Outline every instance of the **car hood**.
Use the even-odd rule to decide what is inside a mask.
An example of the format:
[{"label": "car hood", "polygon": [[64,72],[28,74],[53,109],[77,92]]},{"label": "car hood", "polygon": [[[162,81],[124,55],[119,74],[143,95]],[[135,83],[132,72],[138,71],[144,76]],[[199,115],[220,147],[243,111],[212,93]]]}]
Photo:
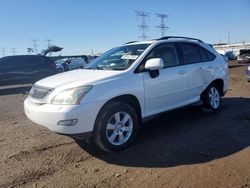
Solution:
[{"label": "car hood", "polygon": [[52,88],[55,88],[63,86],[67,87],[67,85],[70,85],[70,87],[76,87],[84,85],[93,84],[97,82],[107,80],[105,79],[110,79],[117,75],[121,74],[121,71],[100,70],[95,70],[80,69],[62,73],[58,74],[42,79],[35,83],[35,85]]}]

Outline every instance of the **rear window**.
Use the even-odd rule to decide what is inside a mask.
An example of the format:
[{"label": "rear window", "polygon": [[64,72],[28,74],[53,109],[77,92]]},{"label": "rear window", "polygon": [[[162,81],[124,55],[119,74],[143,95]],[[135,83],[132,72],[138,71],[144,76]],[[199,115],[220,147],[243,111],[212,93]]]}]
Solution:
[{"label": "rear window", "polygon": [[213,61],[215,59],[215,55],[209,51],[202,47],[198,47],[200,52],[201,63],[202,62]]},{"label": "rear window", "polygon": [[180,43],[179,45],[182,52],[184,64],[189,64],[194,63],[205,62],[212,61],[217,57],[214,54],[201,46],[193,44],[187,43]]},{"label": "rear window", "polygon": [[178,46],[180,46],[182,52],[183,58],[185,64],[197,63],[200,62],[200,54],[198,49],[196,45],[186,43],[182,43]]}]

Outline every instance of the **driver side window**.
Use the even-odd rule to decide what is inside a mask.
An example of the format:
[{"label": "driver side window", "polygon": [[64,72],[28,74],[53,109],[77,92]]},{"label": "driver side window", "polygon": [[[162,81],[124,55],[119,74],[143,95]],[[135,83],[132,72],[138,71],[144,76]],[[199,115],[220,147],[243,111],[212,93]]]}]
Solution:
[{"label": "driver side window", "polygon": [[145,66],[146,61],[153,58],[160,58],[162,59],[164,64],[164,68],[166,68],[176,66],[181,64],[179,58],[174,44],[173,43],[169,43],[167,44],[161,44],[155,47],[146,57],[143,62],[139,67],[139,70],[143,71]]},{"label": "driver side window", "polygon": [[180,65],[180,61],[176,52],[175,46],[172,44],[165,44],[157,47],[151,51],[147,58],[147,60],[153,58],[161,58],[163,60],[164,64],[164,68]]}]

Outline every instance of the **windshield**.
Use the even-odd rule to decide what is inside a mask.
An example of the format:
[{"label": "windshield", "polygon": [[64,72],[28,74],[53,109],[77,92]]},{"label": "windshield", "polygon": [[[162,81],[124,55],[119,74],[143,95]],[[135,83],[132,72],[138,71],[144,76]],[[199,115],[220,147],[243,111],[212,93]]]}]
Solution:
[{"label": "windshield", "polygon": [[85,68],[87,69],[93,69],[112,70],[125,70],[129,68],[134,62],[145,50],[150,44],[138,44],[136,45],[130,45],[114,48],[105,53],[101,56],[96,59]]}]

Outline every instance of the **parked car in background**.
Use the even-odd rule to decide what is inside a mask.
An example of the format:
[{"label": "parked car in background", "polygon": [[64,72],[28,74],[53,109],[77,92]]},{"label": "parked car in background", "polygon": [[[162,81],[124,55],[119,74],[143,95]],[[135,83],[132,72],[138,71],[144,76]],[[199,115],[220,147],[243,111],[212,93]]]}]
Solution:
[{"label": "parked car in background", "polygon": [[223,57],[226,62],[230,61],[229,60],[229,59],[226,55],[225,56],[226,52],[222,50],[216,49],[217,53],[218,53]]},{"label": "parked car in background", "polygon": [[228,65],[224,58],[215,51],[214,48],[198,39],[182,37],[164,37],[156,40],[127,43],[119,47],[114,48],[104,54],[91,63],[84,69],[71,71],[46,78],[35,83],[24,103],[24,107],[25,113],[30,120],[41,125],[45,126],[52,131],[59,133],[83,138],[87,136],[92,136],[96,144],[102,149],[106,151],[115,151],[123,149],[130,145],[135,139],[138,129],[140,123],[155,116],[160,113],[188,105],[197,102],[202,101],[204,106],[214,112],[219,112],[221,105],[221,98],[227,90],[228,86]]},{"label": "parked car in background", "polygon": [[59,59],[55,61],[56,67],[57,72],[60,73],[65,72],[69,70],[68,63],[67,59]]},{"label": "parked car in background", "polygon": [[39,55],[20,55],[16,56],[7,56],[0,59],[0,85],[19,84],[29,83],[33,83],[41,79],[46,77],[57,73],[55,64],[52,60],[45,56]]},{"label": "parked car in background", "polygon": [[250,64],[247,68],[246,73],[246,77],[248,82],[250,82]]},{"label": "parked car in background", "polygon": [[77,69],[81,69],[85,67],[86,67],[87,64],[84,58],[79,57],[77,58],[61,59],[59,59],[55,61],[56,67],[58,73],[64,72]]},{"label": "parked car in background", "polygon": [[228,60],[236,60],[237,58],[233,51],[226,51],[225,54],[226,57],[227,55]]},{"label": "parked car in background", "polygon": [[250,63],[250,49],[243,49],[239,51],[239,54],[237,59],[238,63]]}]

